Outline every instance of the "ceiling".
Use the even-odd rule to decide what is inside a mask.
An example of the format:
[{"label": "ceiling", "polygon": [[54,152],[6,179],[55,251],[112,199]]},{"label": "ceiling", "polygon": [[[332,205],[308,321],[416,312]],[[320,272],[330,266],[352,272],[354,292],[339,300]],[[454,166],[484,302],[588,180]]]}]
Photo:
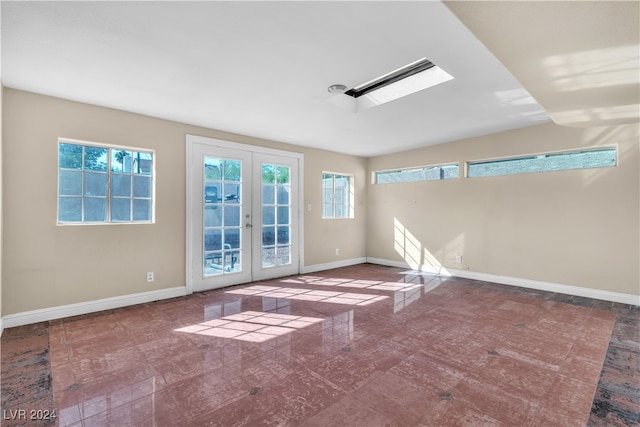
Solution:
[{"label": "ceiling", "polygon": [[[571,91],[549,77],[553,67],[541,75],[532,63],[546,60],[550,64],[585,48],[570,30],[586,31],[575,18],[560,32],[560,15],[538,30],[540,22],[519,14],[511,22],[510,2],[456,2],[446,5],[438,1],[390,2],[243,2],[2,2],[2,83],[7,87],[89,103],[234,133],[368,157],[547,122],[552,117],[559,123],[558,112],[580,110],[572,103],[557,109]],[[454,80],[356,114],[335,104],[326,88],[334,83],[353,87],[424,57],[454,76]],[[633,40],[617,47],[618,37],[607,37],[609,44],[586,45],[586,49],[620,49],[608,51],[608,60],[616,61],[616,53],[630,57],[623,66],[636,69],[635,80],[617,92],[637,86],[637,30],[635,50],[632,54]],[[521,2],[538,4],[536,19],[547,19],[547,2]],[[552,38],[567,41],[557,53]],[[604,22],[597,29],[615,28],[619,22]],[[582,126],[595,118],[591,117],[578,121]],[[574,12],[568,5],[567,10],[552,11],[567,14]],[[625,9],[610,19],[624,18]],[[604,84],[598,94],[613,89]],[[523,37],[530,29],[535,37]],[[637,120],[626,116],[616,120]],[[593,35],[587,41],[601,40]]]},{"label": "ceiling", "polygon": [[493,1],[489,2],[455,1],[445,3],[456,15],[492,52],[527,89],[546,110],[556,124],[571,126],[592,126],[621,124],[640,121],[640,1]]}]

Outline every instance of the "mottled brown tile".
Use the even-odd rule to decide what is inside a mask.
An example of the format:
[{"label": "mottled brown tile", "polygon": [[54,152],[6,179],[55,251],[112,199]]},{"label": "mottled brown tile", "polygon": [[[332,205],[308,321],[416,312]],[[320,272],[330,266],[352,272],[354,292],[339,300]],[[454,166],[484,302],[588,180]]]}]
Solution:
[{"label": "mottled brown tile", "polygon": [[[176,426],[181,425],[367,425],[475,425],[640,425],[640,311],[638,307],[460,278],[440,278],[396,268],[366,264],[250,284],[290,288],[278,298],[227,294],[225,289],[5,330],[2,340],[2,410],[48,406],[58,412],[58,425]],[[248,310],[319,318],[323,321],[259,343],[199,334],[179,329]],[[347,293],[342,304],[286,299],[306,290]],[[379,302],[359,307],[350,303],[362,294],[384,296]],[[253,329],[252,325],[237,324],[236,330]],[[2,425],[27,425],[17,419]],[[419,285],[399,292],[398,286]]]}]

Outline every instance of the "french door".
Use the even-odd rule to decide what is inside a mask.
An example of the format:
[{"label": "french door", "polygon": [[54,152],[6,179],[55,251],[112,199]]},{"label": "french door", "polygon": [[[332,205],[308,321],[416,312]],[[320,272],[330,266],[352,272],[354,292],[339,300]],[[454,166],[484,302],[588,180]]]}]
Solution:
[{"label": "french door", "polygon": [[187,286],[194,292],[257,280],[299,273],[299,178],[302,156],[298,154],[232,143],[203,137],[188,135],[187,140],[187,271]]}]

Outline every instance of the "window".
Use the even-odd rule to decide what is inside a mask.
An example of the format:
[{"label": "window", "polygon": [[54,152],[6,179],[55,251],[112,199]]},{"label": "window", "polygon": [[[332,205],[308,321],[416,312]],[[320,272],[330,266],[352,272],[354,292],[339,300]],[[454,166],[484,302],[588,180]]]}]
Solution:
[{"label": "window", "polygon": [[401,169],[397,170],[380,171],[374,173],[374,184],[396,183],[434,180],[457,179],[459,175],[459,163],[451,164],[436,166],[428,166],[416,168]]},{"label": "window", "polygon": [[60,140],[58,147],[58,224],[96,223],[128,223],[153,222],[154,166],[154,152],[129,148],[104,146]]},{"label": "window", "polygon": [[575,169],[592,168],[616,166],[617,162],[616,147],[609,147],[569,152],[551,153],[521,157],[504,159],[473,162],[467,162],[467,177],[493,176],[539,172],[568,170]]},{"label": "window", "polygon": [[323,190],[323,218],[353,218],[353,177],[348,175],[323,172],[322,180]]}]

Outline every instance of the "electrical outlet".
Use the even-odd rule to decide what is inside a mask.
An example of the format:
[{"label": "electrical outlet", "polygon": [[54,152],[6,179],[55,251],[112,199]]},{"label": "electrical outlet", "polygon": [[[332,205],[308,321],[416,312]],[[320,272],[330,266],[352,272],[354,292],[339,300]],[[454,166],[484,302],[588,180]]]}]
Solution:
[{"label": "electrical outlet", "polygon": [[462,256],[460,255],[456,255],[456,263],[461,264],[462,262]]},{"label": "electrical outlet", "polygon": [[147,282],[153,282],[154,280],[154,273],[152,272],[147,272],[147,274],[146,278]]},{"label": "electrical outlet", "polygon": [[339,248],[336,248],[335,251],[336,256],[338,256],[340,251]]}]

